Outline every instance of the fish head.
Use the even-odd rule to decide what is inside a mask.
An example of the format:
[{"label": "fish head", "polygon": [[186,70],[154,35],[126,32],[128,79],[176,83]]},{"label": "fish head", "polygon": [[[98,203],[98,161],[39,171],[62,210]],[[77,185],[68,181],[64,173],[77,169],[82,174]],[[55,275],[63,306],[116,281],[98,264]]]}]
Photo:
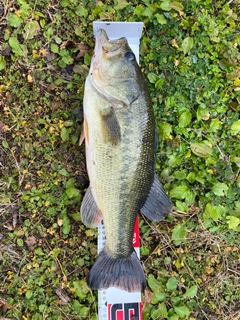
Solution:
[{"label": "fish head", "polygon": [[97,90],[109,100],[121,101],[121,105],[129,105],[139,97],[139,90],[142,82],[142,75],[134,54],[130,47],[126,38],[122,37],[118,39],[110,40],[109,39],[105,30],[101,29],[97,32],[95,50],[91,66],[92,83]]},{"label": "fish head", "polygon": [[94,61],[94,69],[98,69],[101,74],[106,76],[118,79],[119,78],[126,78],[131,77],[135,75],[135,70],[137,62],[135,56],[130,47],[126,38],[122,37],[118,39],[110,40],[109,39],[105,30],[101,29],[97,33],[96,41]]}]

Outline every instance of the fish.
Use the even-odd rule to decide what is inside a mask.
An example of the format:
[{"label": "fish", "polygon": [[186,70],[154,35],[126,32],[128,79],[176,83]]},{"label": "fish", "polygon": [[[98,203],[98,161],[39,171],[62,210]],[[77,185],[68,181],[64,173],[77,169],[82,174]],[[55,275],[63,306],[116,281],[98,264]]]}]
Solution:
[{"label": "fish", "polygon": [[85,82],[83,103],[84,119],[82,140],[85,139],[87,169],[90,183],[82,202],[80,210],[82,221],[87,227],[97,227],[103,218],[106,235],[106,243],[89,272],[88,279],[88,286],[93,290],[102,290],[113,286],[129,292],[143,291],[146,286],[146,277],[141,263],[132,245],[132,240],[135,222],[139,211],[152,221],[160,221],[171,211],[172,205],[171,201],[165,192],[155,172],[156,135],[154,114],[150,96],[146,82],[139,66],[126,38],[122,37],[118,39],[110,40],[105,30],[101,29],[97,32],[94,54],[92,58],[89,73]]}]

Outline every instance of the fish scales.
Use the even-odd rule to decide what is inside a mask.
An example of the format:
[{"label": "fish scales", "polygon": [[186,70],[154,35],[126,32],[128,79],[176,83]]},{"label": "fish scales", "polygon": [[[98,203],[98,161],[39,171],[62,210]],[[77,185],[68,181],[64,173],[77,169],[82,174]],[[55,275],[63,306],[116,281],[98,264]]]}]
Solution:
[{"label": "fish scales", "polygon": [[[101,30],[98,37],[89,75],[86,79],[84,97],[84,129],[86,141],[86,152],[87,166],[90,182],[90,188],[86,195],[87,199],[83,200],[81,208],[82,220],[86,225],[93,226],[97,224],[102,214],[106,235],[106,243],[105,247],[98,257],[89,274],[88,284],[93,289],[101,289],[115,286],[130,291],[142,290],[146,284],[144,272],[132,245],[133,231],[137,215],[140,210],[148,217],[153,220],[161,220],[171,208],[171,203],[162,188],[155,174],[155,157],[154,153],[155,145],[155,128],[153,111],[150,98],[144,78],[132,52],[125,38],[109,41],[105,31]],[[154,207],[146,206],[148,209],[144,213],[144,205],[148,202],[152,203],[152,197],[159,197],[159,202],[155,201]]]},{"label": "fish scales", "polygon": [[[134,113],[126,116],[123,114],[117,114],[122,130],[122,143],[115,147],[114,151],[112,145],[102,145],[101,141],[97,142],[93,148],[96,153],[92,155],[95,164],[90,164],[91,168],[90,180],[94,189],[93,193],[99,208],[104,214],[104,221],[106,233],[106,246],[112,253],[119,254],[128,254],[133,251],[131,244],[132,232],[134,226],[137,213],[144,203],[145,197],[142,190],[149,190],[149,179],[153,179],[152,160],[148,152],[144,152],[144,145],[141,140],[146,140],[146,148],[154,148],[153,144],[148,143],[148,138],[154,134],[153,130],[145,125],[146,129],[144,131],[144,121],[141,121],[141,114],[139,111],[139,104],[136,100],[135,106],[131,106],[135,112],[138,111],[136,120],[140,126],[132,125]],[[99,132],[96,137],[101,139]],[[146,171],[147,163],[150,170]],[[124,126],[123,123],[128,123],[128,126]],[[121,215],[121,219],[118,219],[119,215]],[[133,216],[132,212],[136,213]]]}]

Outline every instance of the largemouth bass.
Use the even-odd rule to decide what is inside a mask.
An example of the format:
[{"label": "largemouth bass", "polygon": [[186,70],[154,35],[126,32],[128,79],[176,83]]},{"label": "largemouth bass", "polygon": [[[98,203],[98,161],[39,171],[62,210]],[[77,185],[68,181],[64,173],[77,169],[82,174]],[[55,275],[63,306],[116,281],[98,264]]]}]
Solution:
[{"label": "largemouth bass", "polygon": [[146,285],[145,275],[141,264],[132,245],[132,237],[137,214],[140,211],[153,221],[160,221],[171,209],[171,202],[164,191],[155,173],[155,127],[153,110],[148,89],[134,54],[128,44],[127,39],[123,37],[116,40],[109,40],[105,30],[100,30],[96,39],[95,52],[91,62],[90,71],[85,83],[84,100],[84,131],[86,150],[87,169],[90,181],[90,185],[83,200],[81,207],[82,222],[86,225],[95,228],[103,217],[106,234],[106,245],[97,258],[89,273],[88,282],[89,287],[93,289],[105,289],[112,286],[117,287],[130,292],[143,290]]}]

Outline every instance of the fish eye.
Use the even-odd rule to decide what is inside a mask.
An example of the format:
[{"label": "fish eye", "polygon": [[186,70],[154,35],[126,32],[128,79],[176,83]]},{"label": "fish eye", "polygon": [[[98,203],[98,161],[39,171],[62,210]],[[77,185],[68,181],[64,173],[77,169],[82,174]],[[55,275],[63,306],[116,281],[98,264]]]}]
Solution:
[{"label": "fish eye", "polygon": [[125,54],[125,58],[129,61],[136,59],[135,58],[135,56],[133,52],[126,52]]}]

